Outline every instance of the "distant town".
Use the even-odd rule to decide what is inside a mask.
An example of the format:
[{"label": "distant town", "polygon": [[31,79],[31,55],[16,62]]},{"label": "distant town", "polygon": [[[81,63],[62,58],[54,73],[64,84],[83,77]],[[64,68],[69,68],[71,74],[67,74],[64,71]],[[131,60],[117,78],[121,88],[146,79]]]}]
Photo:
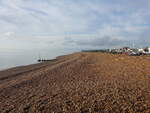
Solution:
[{"label": "distant town", "polygon": [[102,52],[116,54],[123,54],[133,56],[147,55],[150,54],[150,47],[140,48],[135,48],[125,47],[121,47],[123,48],[114,49],[116,48],[112,49],[107,49],[93,50],[84,50],[81,52]]}]

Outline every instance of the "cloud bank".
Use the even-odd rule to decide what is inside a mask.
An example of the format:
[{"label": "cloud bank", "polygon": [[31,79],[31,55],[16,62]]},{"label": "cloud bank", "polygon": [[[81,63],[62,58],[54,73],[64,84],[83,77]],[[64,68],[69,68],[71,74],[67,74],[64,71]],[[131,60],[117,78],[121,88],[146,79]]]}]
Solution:
[{"label": "cloud bank", "polygon": [[[104,47],[118,47],[124,45],[129,45],[133,42],[138,46],[150,45],[149,41],[150,23],[149,21],[150,17],[150,1],[146,0],[137,0],[136,2],[132,0],[98,0],[75,0],[77,1],[71,0],[0,0],[0,48],[13,47],[14,44],[16,48],[34,48],[38,47],[45,48],[69,48],[70,44],[74,44],[75,48],[79,46],[95,46],[103,48]],[[67,39],[64,37],[68,37]]]}]

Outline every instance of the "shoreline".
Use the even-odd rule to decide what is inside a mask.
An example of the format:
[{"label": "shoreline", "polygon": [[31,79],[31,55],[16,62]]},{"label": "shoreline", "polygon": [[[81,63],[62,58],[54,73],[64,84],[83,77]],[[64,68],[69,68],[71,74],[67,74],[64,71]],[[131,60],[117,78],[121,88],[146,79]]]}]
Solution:
[{"label": "shoreline", "polygon": [[[0,68],[0,72],[3,71],[9,70],[15,68],[23,67],[37,64],[41,63],[42,62],[38,62],[38,58],[37,60],[32,62],[33,63],[21,64],[14,66],[8,66],[10,67],[6,66],[6,68],[4,67],[5,68]],[[59,58],[64,57],[64,56],[72,54],[78,53],[80,52],[75,52],[73,53],[64,54],[56,56],[55,56],[49,59],[46,59],[50,61],[57,60]]]},{"label": "shoreline", "polygon": [[65,56],[66,55],[61,55],[63,56],[57,56],[51,59],[46,60],[48,61],[38,62],[38,58],[35,62],[27,64],[21,64],[16,66],[12,66],[7,68],[4,68],[0,69],[0,73],[2,71],[7,71],[8,70],[17,68],[30,66],[40,64],[38,63],[50,62],[56,60],[57,60],[57,58]]},{"label": "shoreline", "polygon": [[48,62],[53,61],[58,59],[53,58],[55,59],[51,59],[46,61],[38,62],[38,61],[34,63],[21,65],[11,67],[2,69],[0,69],[0,71],[5,71],[15,68],[25,67],[33,65],[36,65],[40,63]]}]

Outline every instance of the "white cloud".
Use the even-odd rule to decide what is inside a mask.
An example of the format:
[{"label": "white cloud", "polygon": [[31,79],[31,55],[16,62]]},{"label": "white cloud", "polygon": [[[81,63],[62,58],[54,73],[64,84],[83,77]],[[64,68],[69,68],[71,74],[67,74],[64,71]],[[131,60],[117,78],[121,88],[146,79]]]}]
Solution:
[{"label": "white cloud", "polygon": [[137,39],[135,38],[141,36],[144,34],[148,34],[150,13],[149,10],[149,3],[145,0],[140,0],[136,2],[131,1],[127,0],[120,1],[116,0],[114,2],[110,1],[109,2],[104,0],[99,1],[95,0],[91,1],[90,0],[84,1],[63,0],[33,0],[1,0],[0,5],[0,34],[1,32],[0,38],[0,42],[2,37],[12,37],[16,38],[16,44],[20,42],[25,43],[24,46],[27,45],[27,42],[32,44],[35,46],[35,42],[43,47],[47,47],[46,44],[48,42],[59,45],[63,42],[63,38],[67,35],[73,36],[74,38],[78,37],[82,38],[83,37],[93,37],[97,36],[101,37],[106,36],[117,39]]},{"label": "white cloud", "polygon": [[8,32],[4,33],[4,36],[9,37],[13,36],[14,34],[15,36],[15,32]]}]

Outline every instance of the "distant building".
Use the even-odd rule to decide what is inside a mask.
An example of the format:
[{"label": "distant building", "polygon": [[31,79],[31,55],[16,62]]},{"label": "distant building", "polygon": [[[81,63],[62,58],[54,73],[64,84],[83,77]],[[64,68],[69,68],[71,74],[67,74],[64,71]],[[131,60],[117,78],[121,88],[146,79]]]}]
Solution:
[{"label": "distant building", "polygon": [[124,47],[120,50],[122,50],[122,52],[129,52],[131,49],[128,47]]}]

